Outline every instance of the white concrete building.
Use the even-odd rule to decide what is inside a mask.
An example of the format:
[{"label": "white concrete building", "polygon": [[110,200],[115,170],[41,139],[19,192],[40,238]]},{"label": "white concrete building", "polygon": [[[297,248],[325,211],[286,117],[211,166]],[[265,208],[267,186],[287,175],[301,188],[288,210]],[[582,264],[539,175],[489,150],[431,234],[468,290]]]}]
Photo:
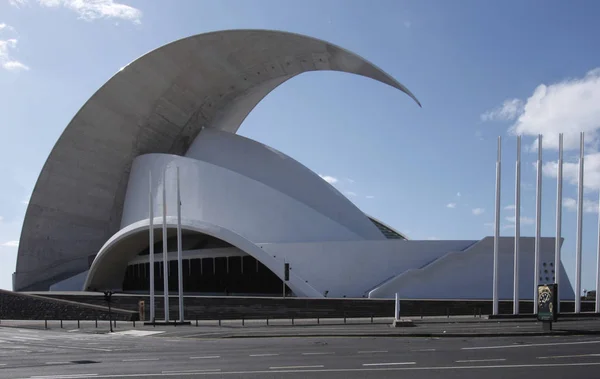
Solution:
[{"label": "white concrete building", "polygon": [[[168,228],[169,290],[177,291],[176,238],[176,169],[180,170],[183,241],[183,282],[186,293],[281,294],[284,263],[291,265],[288,291],[299,297],[356,297],[389,298],[399,291],[401,298],[488,299],[492,294],[492,237],[477,241],[413,241],[382,222],[367,215],[322,178],[282,152],[236,134],[241,123],[258,102],[281,83],[305,71],[334,70],[363,75],[398,89],[418,101],[404,86],[368,61],[327,42],[285,32],[254,30],[234,30],[198,35],[174,42],[148,53],[125,67],[96,92],[71,121],[53,149],[39,177],[28,208],[21,237],[14,281],[14,290],[98,290],[149,291],[149,186],[152,190],[156,291],[162,291],[162,192],[166,189],[166,220]],[[513,298],[513,238],[503,237],[500,241],[499,299]],[[520,287],[521,299],[532,299],[534,238],[521,238]],[[562,270],[562,278],[567,278],[562,265],[554,266],[554,238],[541,239],[540,283],[553,282],[555,270]],[[568,279],[561,282],[561,299],[572,299],[574,294]]]}]

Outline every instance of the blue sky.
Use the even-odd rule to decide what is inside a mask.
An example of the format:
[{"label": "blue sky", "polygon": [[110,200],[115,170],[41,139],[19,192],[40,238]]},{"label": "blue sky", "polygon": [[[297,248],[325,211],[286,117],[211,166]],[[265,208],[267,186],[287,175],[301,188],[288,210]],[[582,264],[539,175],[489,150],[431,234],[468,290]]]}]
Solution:
[{"label": "blue sky", "polygon": [[[10,288],[20,230],[28,199],[44,161],[61,132],[84,102],[120,68],[146,52],[176,39],[209,31],[238,28],[278,29],[305,34],[340,45],[375,63],[408,87],[424,105],[421,109],[403,93],[371,80],[346,74],[328,72],[308,73],[295,78],[274,91],[249,115],[239,133],[281,150],[323,176],[366,212],[417,239],[476,239],[493,234],[496,137],[503,136],[502,208],[514,204],[515,133],[523,134],[522,235],[534,235],[535,151],[530,148],[539,132],[545,134],[542,227],[543,236],[554,236],[556,182],[553,163],[557,158],[556,135],[560,130],[566,134],[563,234],[563,261],[570,277],[574,280],[577,131],[586,130],[586,196],[583,237],[583,289],[595,287],[600,156],[597,152],[600,121],[600,50],[597,43],[600,27],[596,20],[600,3],[593,1],[393,1],[261,1],[23,0],[1,0],[0,9],[0,178],[0,288]],[[502,209],[502,235],[512,235],[512,209]]]}]

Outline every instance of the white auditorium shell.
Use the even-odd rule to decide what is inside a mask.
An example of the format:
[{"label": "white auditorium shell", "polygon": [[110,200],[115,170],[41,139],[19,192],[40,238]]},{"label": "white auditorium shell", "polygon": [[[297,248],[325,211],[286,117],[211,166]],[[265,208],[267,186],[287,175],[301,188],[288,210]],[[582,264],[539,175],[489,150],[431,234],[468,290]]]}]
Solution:
[{"label": "white auditorium shell", "polygon": [[[333,187],[303,165],[275,149],[235,134],[248,113],[272,90],[290,78],[307,71],[334,70],[365,76],[399,89],[418,101],[404,86],[377,67],[358,56],[332,44],[309,37],[277,31],[253,30],[233,30],[198,35],[170,43],[145,55],[123,68],[90,98],[63,132],[42,170],[28,206],[21,237],[16,271],[13,280],[15,290],[81,289],[92,290],[133,288],[146,282],[149,214],[148,189],[152,188],[156,246],[161,246],[162,190],[166,185],[169,238],[174,234],[176,210],[175,171],[179,167],[181,180],[182,225],[187,245],[185,287],[195,283],[194,292],[207,283],[221,291],[223,285],[219,272],[231,279],[225,286],[243,287],[243,275],[251,285],[260,271],[281,279],[285,261],[292,267],[288,288],[297,296],[322,297],[390,297],[397,291],[404,297],[437,298],[488,298],[491,294],[491,239],[476,241],[412,241],[374,218],[368,217]],[[501,240],[500,298],[512,297],[512,238]],[[531,298],[533,273],[533,239],[522,238],[522,298]],[[552,237],[542,239],[541,282],[550,281],[555,268],[551,265],[554,243]],[[561,283],[562,299],[574,296],[568,280]],[[209,281],[195,280],[203,275],[211,275]],[[162,254],[156,254],[156,262],[162,261]]]}]

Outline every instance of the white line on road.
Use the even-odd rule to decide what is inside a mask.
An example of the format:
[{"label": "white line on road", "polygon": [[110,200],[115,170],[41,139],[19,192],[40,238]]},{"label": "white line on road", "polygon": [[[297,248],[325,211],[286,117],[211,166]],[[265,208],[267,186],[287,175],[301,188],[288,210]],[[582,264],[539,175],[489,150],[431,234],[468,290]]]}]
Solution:
[{"label": "white line on road", "polygon": [[382,353],[386,353],[389,351],[385,350],[375,350],[371,351],[358,351],[358,354],[369,354]]},{"label": "white line on road", "polygon": [[111,349],[95,348],[89,347],[71,346],[64,346],[58,345],[57,348],[62,348],[82,350],[102,351],[108,352],[112,351]]},{"label": "white line on road", "polygon": [[[195,374],[220,372],[222,370],[220,369],[198,369],[196,370],[184,370],[166,371],[162,371],[162,374],[166,375],[175,374]],[[150,375],[146,374],[149,376],[153,376],[154,375]]]},{"label": "white line on road", "polygon": [[488,359],[470,360],[460,360],[454,361],[457,363],[466,363],[485,362],[494,362],[503,361],[507,360],[503,358],[500,358],[496,359]]},{"label": "white line on road", "polygon": [[213,359],[220,358],[220,356],[201,356],[197,357],[190,357],[190,359]]},{"label": "white line on road", "polygon": [[572,355],[552,356],[547,356],[537,357],[537,359],[550,359],[569,358],[588,357],[596,357],[600,356],[600,354],[582,354],[578,355]]},{"label": "white line on road", "polygon": [[333,352],[309,352],[305,353],[301,353],[301,355],[329,355],[336,354]]},{"label": "white line on road", "polygon": [[264,353],[262,354],[252,354],[248,356],[253,357],[266,357],[273,356],[277,356],[280,354],[272,353]]},{"label": "white line on road", "polygon": [[135,358],[133,359],[125,359],[121,360],[124,362],[128,362],[145,361],[157,361],[160,359],[158,358]]},{"label": "white line on road", "polygon": [[364,366],[377,366],[396,365],[413,365],[417,363],[415,362],[390,362],[388,363],[371,363],[361,364]]},{"label": "white line on road", "polygon": [[428,348],[430,349],[422,349],[410,350],[413,352],[427,352],[436,351],[436,349],[432,348]]},{"label": "white line on road", "polygon": [[3,363],[1,364],[0,365],[0,366],[4,366],[8,365]]},{"label": "white line on road", "polygon": [[71,362],[64,361],[62,362],[45,362],[45,364],[52,365],[64,364],[68,364]]},{"label": "white line on road", "polygon": [[311,365],[307,366],[289,366],[273,367],[269,367],[270,370],[279,370],[294,369],[298,369],[317,368],[322,368],[325,366],[323,365]]},{"label": "white line on road", "polygon": [[92,374],[90,373],[84,373],[80,374],[61,374],[57,375],[41,376],[32,376],[29,378],[36,379],[64,379],[83,378],[94,377],[98,375],[97,373]]},{"label": "white line on road", "polygon": [[469,347],[464,347],[460,350],[469,350],[488,349],[492,349],[515,348],[527,347],[546,346],[567,345],[590,344],[599,344],[600,340],[595,340],[593,341],[569,342],[548,343],[528,344],[503,345],[501,346],[491,346]]}]

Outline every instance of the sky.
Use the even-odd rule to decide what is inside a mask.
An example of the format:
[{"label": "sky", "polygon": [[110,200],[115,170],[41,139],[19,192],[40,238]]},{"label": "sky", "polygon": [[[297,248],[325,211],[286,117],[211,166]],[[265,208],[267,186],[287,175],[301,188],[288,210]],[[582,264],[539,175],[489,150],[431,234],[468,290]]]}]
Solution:
[{"label": "sky", "polygon": [[376,64],[410,89],[424,106],[418,107],[408,96],[386,85],[354,75],[332,72],[305,73],[291,80],[267,96],[246,119],[238,133],[281,150],[324,177],[366,213],[407,234],[412,239],[479,239],[493,234],[496,147],[498,135],[502,137],[501,235],[514,236],[514,183],[517,134],[523,136],[521,234],[532,237],[535,232],[536,135],[543,133],[542,236],[555,236],[557,135],[565,133],[563,228],[563,263],[574,285],[579,131],[586,131],[583,233],[583,289],[594,289],[598,230],[598,192],[600,188],[600,50],[598,46],[600,1],[509,0],[498,2],[471,0],[416,0],[412,1],[306,0],[299,2],[276,0],[155,0],[0,0],[0,230],[0,288],[11,289],[20,231],[29,198],[40,171],[52,147],[72,117],[94,92],[122,67],[147,52],[177,39],[214,30],[253,28],[290,31],[326,40],[356,53]]}]

